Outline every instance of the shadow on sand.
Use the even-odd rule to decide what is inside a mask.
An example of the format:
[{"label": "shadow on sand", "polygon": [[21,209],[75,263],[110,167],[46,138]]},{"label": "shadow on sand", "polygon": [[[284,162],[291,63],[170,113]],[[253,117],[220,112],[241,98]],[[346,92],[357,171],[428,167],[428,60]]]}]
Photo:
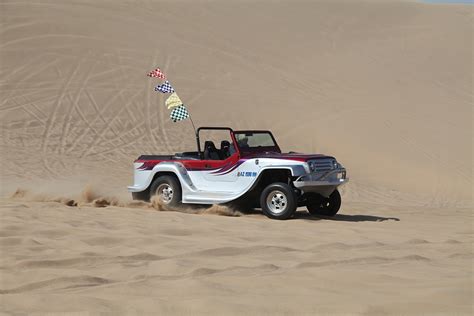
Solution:
[{"label": "shadow on sand", "polygon": [[[320,215],[318,216],[314,216],[305,211],[297,211],[292,219],[295,220],[309,220],[313,221],[324,220],[338,221],[353,222],[372,222],[395,221],[400,221],[400,219],[395,217],[386,217],[371,215],[365,215],[359,214],[355,215],[341,214],[337,214],[333,217]],[[245,210],[239,209],[240,212],[245,215],[259,215],[264,216],[260,209],[247,209]]]},{"label": "shadow on sand", "polygon": [[329,220],[334,221],[357,222],[371,222],[394,221],[400,221],[400,219],[395,217],[386,217],[371,215],[363,215],[359,214],[355,215],[337,214],[333,217],[325,216],[321,215],[317,216],[314,216],[306,212],[296,212],[294,219],[315,220]]}]

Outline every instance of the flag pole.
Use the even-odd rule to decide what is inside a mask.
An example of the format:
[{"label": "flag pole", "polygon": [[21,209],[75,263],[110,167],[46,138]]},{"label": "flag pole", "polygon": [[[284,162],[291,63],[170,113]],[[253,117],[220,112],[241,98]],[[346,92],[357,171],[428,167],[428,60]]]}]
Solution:
[{"label": "flag pole", "polygon": [[197,132],[193,121],[190,112],[189,114],[189,110],[188,113],[190,120],[192,124],[192,126],[194,130],[196,136],[197,136]]},{"label": "flag pole", "polygon": [[201,151],[201,148],[199,135],[196,129],[193,121],[191,116],[188,111],[189,118],[191,122],[192,126],[194,130],[197,146],[199,158],[203,158]]},{"label": "flag pole", "polygon": [[[197,131],[195,127],[194,123],[192,119],[192,117],[189,111],[187,110],[189,118],[191,122],[192,126],[194,130],[194,132],[197,138]],[[176,92],[176,89],[172,88],[174,89],[174,92]],[[183,104],[184,106],[184,103]]]},{"label": "flag pole", "polygon": [[[189,111],[187,111],[188,113],[189,118],[191,122],[192,126],[194,130],[194,132],[197,138],[197,131],[195,127],[194,123],[192,119],[192,117]],[[176,92],[176,89],[173,88],[174,92]]]}]

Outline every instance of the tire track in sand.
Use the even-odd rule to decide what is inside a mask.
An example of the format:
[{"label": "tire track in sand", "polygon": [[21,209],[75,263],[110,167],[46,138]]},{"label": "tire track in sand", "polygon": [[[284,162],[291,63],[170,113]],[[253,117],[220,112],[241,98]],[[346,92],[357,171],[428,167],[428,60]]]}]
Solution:
[{"label": "tire track in sand", "polygon": [[51,134],[55,119],[56,119],[57,113],[62,104],[63,99],[66,95],[66,92],[71,82],[74,78],[82,63],[84,57],[80,58],[73,70],[69,75],[67,79],[64,84],[60,90],[59,95],[55,103],[53,111],[50,113],[46,122],[45,129],[42,137],[41,152],[42,150],[41,160],[42,164],[47,171],[52,175],[57,175],[57,172],[52,169],[49,165],[48,161],[46,157],[47,151],[47,147]]},{"label": "tire track in sand", "polygon": [[65,145],[67,138],[70,125],[71,125],[72,117],[71,115],[74,108],[76,108],[78,101],[84,90],[86,85],[89,81],[91,72],[92,72],[97,64],[97,59],[90,67],[86,74],[86,76],[76,94],[74,100],[71,100],[69,109],[63,122],[62,131],[60,138],[59,145],[59,153],[62,155],[64,152]]},{"label": "tire track in sand", "polygon": [[[109,119],[107,123],[100,132],[99,137],[94,140],[93,143],[86,147],[85,151],[83,151],[80,155],[81,158],[89,156],[92,150],[94,150],[99,143],[99,142],[105,140],[104,136],[106,132],[110,129],[113,122],[125,111],[125,107],[121,107],[112,118]],[[132,96],[128,101],[127,105],[128,105],[133,102],[133,99],[143,92],[142,89],[133,94]]]},{"label": "tire track in sand", "polygon": [[[115,94],[110,98],[108,100],[104,105],[102,109],[102,111],[98,112],[96,116],[90,121],[87,120],[83,114],[83,119],[86,123],[87,125],[92,127],[98,120],[102,120],[102,121],[107,124],[103,126],[105,126],[111,123],[104,118],[104,115],[114,103],[121,95],[122,91],[119,91],[119,92]],[[68,154],[75,150],[77,146],[87,134],[88,133],[84,132],[72,142],[71,147],[65,152],[68,153]],[[100,137],[100,135],[103,131],[103,130],[100,132],[95,132],[96,136]]]}]

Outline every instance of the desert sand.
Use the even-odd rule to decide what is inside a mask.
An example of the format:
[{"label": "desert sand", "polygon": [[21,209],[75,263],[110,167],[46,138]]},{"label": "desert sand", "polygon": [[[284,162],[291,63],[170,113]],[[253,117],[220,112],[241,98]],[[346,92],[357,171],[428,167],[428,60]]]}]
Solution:
[{"label": "desert sand", "polygon": [[[0,311],[6,314],[57,314],[264,315],[420,315],[471,315],[473,311],[473,215],[472,211],[473,173],[473,29],[472,6],[417,3],[413,1],[201,1],[45,1],[38,2],[0,1],[0,121]],[[194,150],[191,122],[171,123],[162,95],[152,91],[158,81],[144,75],[156,67],[162,68],[191,112],[195,125],[222,125],[240,129],[271,129],[285,151],[332,154],[346,166],[351,181],[342,188],[343,207],[335,218],[311,217],[302,207],[291,221],[272,221],[257,212],[214,206],[209,209],[171,211],[154,204],[132,202],[126,188],[132,181],[132,161],[139,155]]]}]

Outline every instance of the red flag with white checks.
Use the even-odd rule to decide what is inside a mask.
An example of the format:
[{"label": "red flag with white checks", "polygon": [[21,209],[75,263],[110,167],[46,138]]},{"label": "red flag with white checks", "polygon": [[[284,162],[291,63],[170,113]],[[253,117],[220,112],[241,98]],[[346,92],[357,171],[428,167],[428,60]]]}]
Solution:
[{"label": "red flag with white checks", "polygon": [[164,79],[166,79],[166,77],[164,73],[158,68],[154,69],[156,70],[153,70],[149,73],[148,74],[149,77]]}]

